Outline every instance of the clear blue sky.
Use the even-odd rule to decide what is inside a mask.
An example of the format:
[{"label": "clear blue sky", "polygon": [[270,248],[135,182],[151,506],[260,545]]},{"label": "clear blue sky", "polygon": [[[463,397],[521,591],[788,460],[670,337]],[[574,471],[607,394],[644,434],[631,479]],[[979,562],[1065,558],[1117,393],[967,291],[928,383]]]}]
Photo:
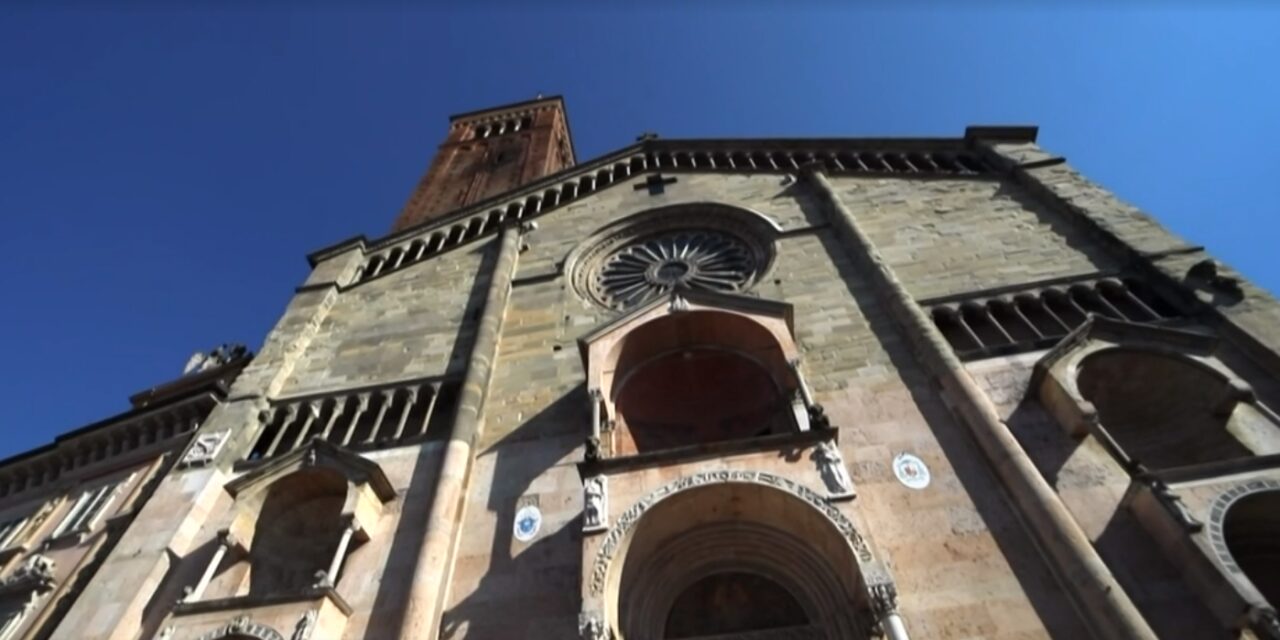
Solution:
[{"label": "clear blue sky", "polygon": [[0,396],[0,457],[48,441],[56,434],[123,411],[129,394],[174,377],[192,351],[229,340],[257,347],[306,273],[305,253],[361,232],[375,237],[386,230],[444,134],[447,114],[553,93],[565,94],[580,157],[589,158],[629,143],[646,129],[669,137],[959,135],[968,123],[1036,123],[1042,144],[1275,292],[1280,289],[1276,244],[1280,157],[1280,13],[1228,2],[1228,10],[1155,11],[1160,3],[1140,3],[1116,12],[1091,2],[1084,9],[1028,11],[990,2],[980,11],[951,12],[926,4],[838,12],[834,1],[806,11],[796,3],[713,4],[708,10],[606,10],[597,2],[527,13],[519,3],[481,5],[469,11],[415,10],[393,3],[372,11],[343,11],[337,2],[316,13],[269,2],[274,10],[215,10],[209,2],[190,10],[161,11],[157,2],[122,10],[38,9],[0,7],[0,331],[6,343]]}]

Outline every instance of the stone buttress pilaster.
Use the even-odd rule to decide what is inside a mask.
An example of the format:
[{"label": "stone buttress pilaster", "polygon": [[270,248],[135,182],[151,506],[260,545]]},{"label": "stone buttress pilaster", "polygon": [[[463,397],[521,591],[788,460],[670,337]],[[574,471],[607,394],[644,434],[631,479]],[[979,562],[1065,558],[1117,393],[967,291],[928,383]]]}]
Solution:
[{"label": "stone buttress pilaster", "polygon": [[1157,637],[1110,571],[1076,521],[999,416],[997,410],[969,374],[939,330],[899,280],[861,227],[853,213],[840,199],[819,166],[807,166],[804,174],[812,190],[817,194],[854,260],[867,267],[875,290],[888,309],[921,365],[940,383],[960,421],[970,428],[998,478],[1011,496],[1015,507],[1087,624],[1099,638],[1126,639],[1153,639]]},{"label": "stone buttress pilaster", "polygon": [[472,469],[472,451],[482,425],[481,415],[488,391],[521,243],[521,227],[514,221],[504,226],[500,233],[496,259],[459,396],[457,410],[443,457],[428,521],[402,617],[400,638],[437,638],[465,507],[465,496]]}]

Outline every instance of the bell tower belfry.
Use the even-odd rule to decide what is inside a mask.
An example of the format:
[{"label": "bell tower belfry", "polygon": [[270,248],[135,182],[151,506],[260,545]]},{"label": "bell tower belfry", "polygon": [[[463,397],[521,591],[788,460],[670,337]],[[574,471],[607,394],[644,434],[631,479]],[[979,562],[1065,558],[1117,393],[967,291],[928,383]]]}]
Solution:
[{"label": "bell tower belfry", "polygon": [[574,165],[576,161],[563,99],[559,96],[539,97],[532,100],[451,116],[448,135],[437,151],[426,174],[420,181],[392,227],[393,232],[408,228]]}]

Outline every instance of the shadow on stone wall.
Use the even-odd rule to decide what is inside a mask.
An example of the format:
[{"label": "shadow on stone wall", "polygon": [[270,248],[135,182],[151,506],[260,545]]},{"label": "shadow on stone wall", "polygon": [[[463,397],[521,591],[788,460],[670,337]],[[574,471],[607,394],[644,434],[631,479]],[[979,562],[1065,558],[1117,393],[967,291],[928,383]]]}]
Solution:
[{"label": "shadow on stone wall", "polygon": [[[866,274],[869,264],[859,256],[851,256],[849,261],[833,260],[839,266],[841,279],[899,376],[969,498],[1051,637],[1065,640],[1086,637],[1088,633],[1026,531],[1022,526],[1002,487],[988,466],[985,456],[967,429],[943,404],[937,385],[923,371],[910,352],[910,346],[869,284]],[[818,236],[826,252],[833,256],[850,255],[836,229],[819,231]],[[914,632],[925,637],[942,634],[943,629],[928,629],[928,620],[916,619],[913,623],[923,626]],[[825,220],[821,210],[805,213],[810,220]],[[796,202],[807,210],[817,205],[802,198]],[[853,425],[836,425],[845,428],[857,428]]]},{"label": "shadow on stone wall", "polygon": [[[528,500],[531,484],[580,446],[590,418],[588,414],[589,400],[583,383],[525,421],[476,457],[494,456],[492,481],[485,507],[496,516],[496,526],[484,576],[470,594],[445,612],[441,627],[441,639],[455,638],[465,628],[468,637],[489,638],[543,637],[548,638],[577,637],[576,618],[580,606],[581,554],[581,517],[573,517],[557,530],[543,533],[528,546],[514,540],[513,521],[523,498]],[[573,507],[552,503],[566,495],[562,491],[536,493],[546,521],[552,521],[554,512]],[[574,475],[576,484],[576,470],[565,470]],[[577,462],[578,455],[566,464]]]}]

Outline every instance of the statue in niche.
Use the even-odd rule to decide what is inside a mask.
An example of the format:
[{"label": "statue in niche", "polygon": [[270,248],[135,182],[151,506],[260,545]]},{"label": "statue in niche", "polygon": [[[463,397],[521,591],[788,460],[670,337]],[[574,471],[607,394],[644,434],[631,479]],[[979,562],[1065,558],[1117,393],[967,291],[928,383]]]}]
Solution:
[{"label": "statue in niche", "polygon": [[584,530],[593,530],[607,528],[605,508],[606,500],[606,479],[602,476],[595,476],[584,480]]},{"label": "statue in niche", "polygon": [[833,441],[825,441],[818,445],[814,450],[812,455],[827,486],[829,494],[833,497],[851,497],[855,495],[852,481],[845,466],[841,453]]}]

